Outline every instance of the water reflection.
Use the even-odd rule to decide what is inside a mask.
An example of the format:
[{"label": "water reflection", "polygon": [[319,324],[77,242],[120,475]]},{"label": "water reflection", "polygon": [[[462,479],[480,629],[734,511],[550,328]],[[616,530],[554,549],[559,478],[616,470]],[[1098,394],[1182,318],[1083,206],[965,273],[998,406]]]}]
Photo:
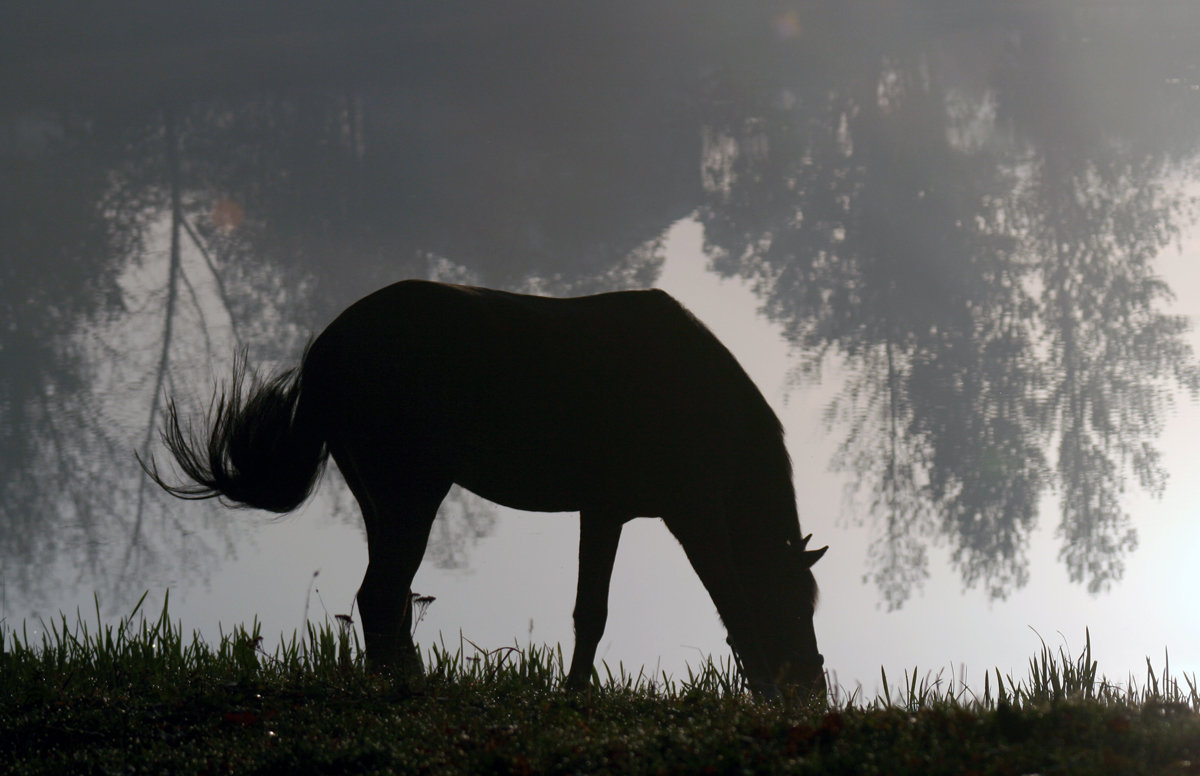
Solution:
[{"label": "water reflection", "polygon": [[[778,13],[743,6],[699,12],[688,3],[538,11],[540,22],[448,4],[400,18],[376,9],[293,23],[291,43],[217,44],[200,32],[158,30],[189,57],[164,59],[156,77],[90,81],[88,101],[53,59],[69,36],[10,48],[29,80],[2,73],[17,99],[0,116],[0,201],[7,227],[0,231],[0,543],[6,586],[53,599],[43,559],[71,555],[95,586],[120,590],[153,568],[180,564],[197,579],[240,543],[241,521],[180,514],[143,485],[129,452],[147,447],[162,394],[205,385],[240,342],[256,361],[290,361],[306,337],[361,294],[401,277],[433,277],[560,294],[652,285],[661,270],[666,227],[693,212],[702,223],[713,270],[754,280],[766,314],[783,326],[795,348],[800,381],[821,379],[821,366],[838,359],[849,378],[827,418],[843,442],[833,464],[855,482],[858,518],[875,526],[869,576],[890,608],[900,606],[928,574],[928,546],[945,542],[965,583],[1002,597],[1028,580],[1028,544],[1048,492],[1058,496],[1060,556],[1072,579],[1098,591],[1118,579],[1138,537],[1120,497],[1131,486],[1158,493],[1166,481],[1154,443],[1177,388],[1197,389],[1197,369],[1152,261],[1193,216],[1184,186],[1194,176],[1198,13],[1169,3],[1137,15],[1093,7],[1060,13],[921,5],[880,18],[852,2],[827,11],[801,4]],[[492,519],[472,505],[430,554],[449,564],[466,564],[464,537],[489,533]],[[97,72],[119,72],[125,37],[96,41]],[[224,67],[196,68],[194,51],[227,57]],[[254,48],[271,65],[260,75],[245,60]],[[155,53],[138,47],[134,58],[149,69]]]},{"label": "water reflection", "polygon": [[[1045,26],[1040,14],[938,40],[871,38],[869,29],[833,26],[843,57],[806,49],[771,74],[778,79],[709,132],[705,155],[707,203],[701,213],[716,268],[755,280],[769,311],[806,355],[805,376],[818,377],[822,359],[833,352],[847,364],[850,382],[830,410],[830,424],[845,436],[834,467],[852,474],[863,516],[877,526],[870,573],[890,607],[900,606],[926,574],[928,541],[946,540],[965,583],[1001,597],[1028,579],[1026,550],[1043,492],[1058,492],[1060,557],[1073,579],[1096,591],[1121,577],[1125,555],[1136,546],[1136,533],[1120,502],[1128,480],[1157,494],[1166,480],[1153,444],[1177,385],[1195,391],[1198,381],[1182,318],[1162,312],[1170,293],[1151,264],[1191,214],[1179,180],[1195,138],[1162,126],[1159,115],[1198,106],[1161,87],[1157,103],[1124,90],[1143,80],[1163,84],[1162,61],[1144,62],[1117,82],[1102,23]],[[1141,99],[1140,112],[1117,123],[1079,112],[1101,93],[1115,106]]]}]

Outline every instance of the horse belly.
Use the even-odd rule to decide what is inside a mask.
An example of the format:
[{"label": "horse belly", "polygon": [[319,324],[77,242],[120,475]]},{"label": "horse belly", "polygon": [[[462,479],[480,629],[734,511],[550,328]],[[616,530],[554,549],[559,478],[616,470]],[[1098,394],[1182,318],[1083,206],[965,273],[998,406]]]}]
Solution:
[{"label": "horse belly", "polygon": [[727,451],[702,429],[694,428],[685,433],[660,418],[654,423],[649,417],[619,418],[593,408],[574,420],[554,423],[533,422],[496,434],[505,424],[483,419],[472,429],[463,429],[456,447],[454,481],[482,497],[513,508],[532,511],[572,511],[600,507],[638,516],[657,516],[670,512],[716,485],[721,458]]}]

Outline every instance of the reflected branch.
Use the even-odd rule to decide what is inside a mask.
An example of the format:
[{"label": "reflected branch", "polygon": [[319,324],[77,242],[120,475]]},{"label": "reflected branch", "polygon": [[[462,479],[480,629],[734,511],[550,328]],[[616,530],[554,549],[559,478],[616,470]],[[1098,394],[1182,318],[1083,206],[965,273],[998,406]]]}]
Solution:
[{"label": "reflected branch", "polygon": [[[181,222],[195,246],[202,255],[214,281],[220,299],[224,307],[229,313],[235,345],[239,348],[243,345],[230,298],[226,290],[224,280],[204,242],[186,217],[181,216]],[[196,302],[198,310],[200,305]]]}]

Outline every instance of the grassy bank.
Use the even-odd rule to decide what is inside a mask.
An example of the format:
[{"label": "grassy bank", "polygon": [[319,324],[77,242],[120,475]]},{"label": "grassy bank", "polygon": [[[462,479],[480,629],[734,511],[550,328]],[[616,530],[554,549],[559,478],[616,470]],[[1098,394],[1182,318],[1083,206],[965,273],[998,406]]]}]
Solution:
[{"label": "grassy bank", "polygon": [[1116,687],[1099,676],[1088,645],[1078,658],[1043,648],[1023,679],[991,674],[982,694],[909,675],[872,701],[835,691],[830,707],[817,709],[752,698],[741,691],[730,667],[708,664],[683,680],[653,684],[642,678],[604,673],[590,692],[572,695],[556,689],[564,673],[561,652],[543,648],[481,652],[466,644],[433,647],[427,654],[429,677],[419,685],[368,675],[359,666],[357,645],[338,626],[312,630],[268,655],[261,650],[257,627],[237,628],[214,645],[186,638],[164,609],[157,619],[127,618],[114,627],[60,619],[37,644],[22,632],[9,632],[0,653],[0,772],[26,774],[97,773],[777,773],[1043,773],[1200,773],[1200,701],[1194,676],[1177,680],[1149,671],[1136,690]]}]

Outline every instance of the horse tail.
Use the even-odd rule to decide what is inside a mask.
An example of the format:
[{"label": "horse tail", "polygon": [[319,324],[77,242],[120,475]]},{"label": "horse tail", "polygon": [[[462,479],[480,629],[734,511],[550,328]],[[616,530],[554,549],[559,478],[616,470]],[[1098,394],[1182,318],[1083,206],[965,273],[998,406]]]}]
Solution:
[{"label": "horse tail", "polygon": [[265,380],[247,366],[247,352],[242,348],[235,357],[232,380],[227,390],[214,391],[207,418],[207,439],[181,424],[175,400],[168,401],[166,423],[161,435],[178,466],[194,484],[174,485],[163,480],[152,458],[149,467],[138,457],[143,468],[158,485],[176,497],[187,499],[220,498],[230,505],[256,508],[279,513],[291,512],[306,500],[322,473],[328,454],[327,446],[303,406],[302,371],[308,352],[306,348],[302,365]]}]

